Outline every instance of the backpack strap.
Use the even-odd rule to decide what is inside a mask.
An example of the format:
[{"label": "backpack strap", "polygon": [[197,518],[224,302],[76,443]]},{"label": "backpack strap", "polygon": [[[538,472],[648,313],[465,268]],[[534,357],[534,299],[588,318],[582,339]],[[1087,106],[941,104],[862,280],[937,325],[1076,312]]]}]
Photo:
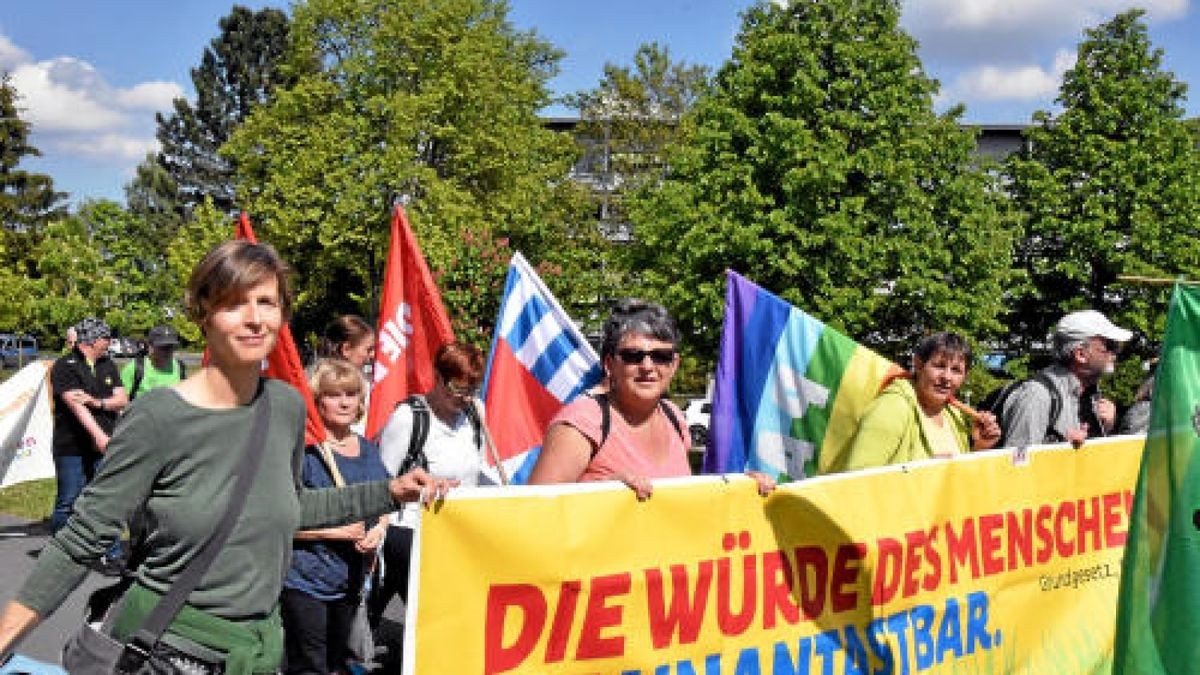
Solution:
[{"label": "backpack strap", "polygon": [[[659,407],[674,429],[677,436],[683,437],[683,432],[681,423],[671,407],[667,403],[665,400],[659,400]],[[685,440],[685,445],[687,444]]]},{"label": "backpack strap", "polygon": [[135,357],[134,376],[132,387],[128,395],[130,401],[134,400],[138,395],[145,373],[145,355],[139,355]]},{"label": "backpack strap", "polygon": [[1055,423],[1062,411],[1063,405],[1060,393],[1048,376],[1044,372],[1040,371],[1030,379],[1039,383],[1048,391],[1051,400],[1050,411],[1044,438],[1057,437],[1058,435],[1054,428]]},{"label": "backpack strap", "polygon": [[[588,394],[599,404],[601,411],[601,436],[600,441],[593,449],[591,455],[593,459],[606,442],[611,430],[611,402],[606,392]],[[681,437],[683,433],[681,423],[677,416],[664,400],[659,399],[658,406],[670,423],[676,434]]]},{"label": "backpack strap", "polygon": [[483,436],[482,421],[475,406],[474,401],[463,409],[463,412],[472,426],[473,432],[473,439],[476,449],[482,451],[483,449]]},{"label": "backpack strap", "polygon": [[405,458],[398,471],[399,476],[416,467],[428,470],[428,459],[425,454],[424,447],[429,434],[431,412],[423,396],[413,395],[402,401],[401,405],[409,405],[412,410],[413,416],[409,447]]},{"label": "backpack strap", "polygon": [[594,459],[599,450],[605,443],[609,435],[611,428],[611,402],[607,394],[603,392],[599,392],[594,394],[589,394],[599,405],[601,412],[601,435],[600,442],[593,449],[591,453],[591,459]]}]

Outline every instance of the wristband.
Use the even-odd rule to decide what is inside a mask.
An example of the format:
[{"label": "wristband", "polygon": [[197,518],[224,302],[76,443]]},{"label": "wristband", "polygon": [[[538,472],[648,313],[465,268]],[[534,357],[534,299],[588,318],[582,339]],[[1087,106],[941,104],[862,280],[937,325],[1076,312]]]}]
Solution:
[{"label": "wristband", "polygon": [[98,400],[98,406],[101,411],[105,410],[105,400],[106,399],[102,398]]}]

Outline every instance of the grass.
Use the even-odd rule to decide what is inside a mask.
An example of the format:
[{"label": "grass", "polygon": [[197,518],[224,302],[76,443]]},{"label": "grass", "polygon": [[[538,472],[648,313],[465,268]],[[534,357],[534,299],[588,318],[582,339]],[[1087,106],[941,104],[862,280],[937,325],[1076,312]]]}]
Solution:
[{"label": "grass", "polygon": [[48,519],[51,513],[56,490],[55,479],[51,478],[17,484],[4,489],[0,489],[0,513],[33,521],[39,521]]}]

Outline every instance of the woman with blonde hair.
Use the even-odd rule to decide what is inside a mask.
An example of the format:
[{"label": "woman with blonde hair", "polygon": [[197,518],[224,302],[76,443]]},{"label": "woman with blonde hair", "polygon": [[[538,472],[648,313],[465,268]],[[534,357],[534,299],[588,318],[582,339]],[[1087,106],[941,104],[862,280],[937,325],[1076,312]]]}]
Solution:
[{"label": "woman with blonde hair", "polygon": [[[352,656],[347,645],[365,582],[374,554],[383,541],[388,527],[387,515],[366,522],[360,521],[335,527],[301,531],[296,534],[290,566],[286,574],[281,600],[288,673],[323,673],[344,672]],[[306,488],[325,488],[389,478],[377,445],[352,430],[353,422],[362,416],[367,388],[360,370],[347,360],[326,357],[316,363],[308,381],[328,436],[323,443],[306,447],[300,478]]]}]

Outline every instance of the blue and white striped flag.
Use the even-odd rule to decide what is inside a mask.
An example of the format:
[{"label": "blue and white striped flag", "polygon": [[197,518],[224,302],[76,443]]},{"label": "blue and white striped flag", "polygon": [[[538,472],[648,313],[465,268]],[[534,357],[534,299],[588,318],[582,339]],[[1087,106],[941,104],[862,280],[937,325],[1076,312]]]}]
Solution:
[{"label": "blue and white striped flag", "polygon": [[598,382],[602,373],[599,357],[519,251],[511,260],[488,363],[483,392],[490,426],[498,455],[513,483],[525,483],[540,451],[547,425],[560,408]]}]

